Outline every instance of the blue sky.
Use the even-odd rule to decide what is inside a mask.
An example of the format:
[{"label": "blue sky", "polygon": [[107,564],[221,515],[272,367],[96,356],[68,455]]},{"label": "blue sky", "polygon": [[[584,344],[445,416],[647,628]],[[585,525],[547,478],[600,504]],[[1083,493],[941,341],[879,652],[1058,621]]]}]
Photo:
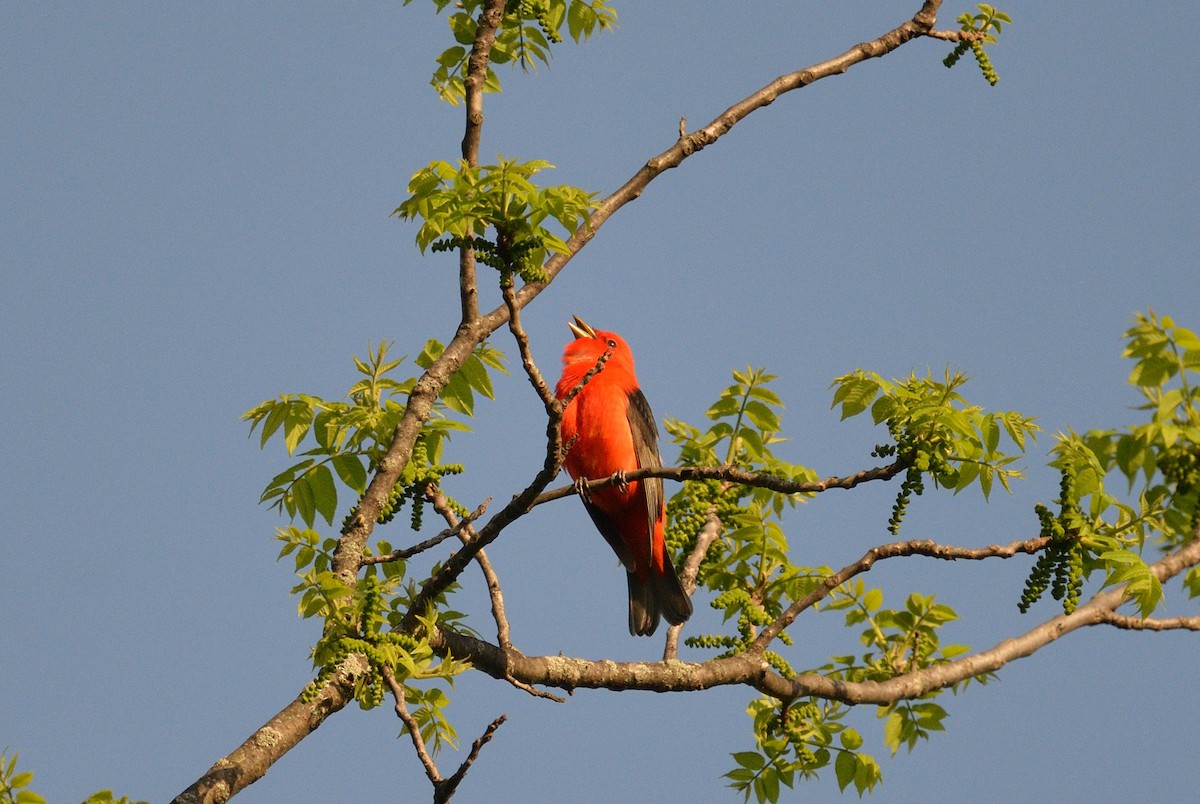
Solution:
[{"label": "blue sky", "polygon": [[[289,563],[275,563],[277,517],[256,499],[287,456],[247,438],[242,411],[283,391],[339,397],[354,380],[350,357],[383,338],[413,356],[428,337],[450,338],[457,306],[452,257],[417,252],[413,226],[389,218],[415,169],[458,153],[463,113],[439,102],[427,79],[450,34],[429,4],[168,4],[119,2],[0,5],[0,400],[5,410],[0,485],[0,745],[16,749],[49,801],[74,801],[101,787],[152,801],[168,800],[292,699],[308,679],[315,625],[296,618]],[[916,501],[904,535],[974,546],[1034,535],[1033,503],[1056,496],[1056,477],[1041,465],[1056,430],[1122,426],[1136,420],[1119,338],[1135,310],[1151,308],[1199,328],[1200,71],[1193,40],[1200,18],[1195,3],[1057,5],[1016,1],[1003,6],[1016,20],[992,55],[1002,81],[989,89],[971,63],[945,70],[946,43],[926,40],[780,99],[659,180],[615,217],[524,315],[540,366],[553,377],[572,313],[627,336],[655,413],[697,422],[736,367],[768,366],[786,403],[787,458],[829,475],[864,468],[883,433],[829,411],[830,380],[859,366],[889,376],[953,367],[969,372],[972,402],[1036,415],[1044,430],[1013,498],[930,495]],[[997,682],[950,700],[947,733],[891,760],[870,706],[854,715],[886,775],[875,801],[1045,800],[1183,800],[1200,727],[1193,695],[1196,637],[1088,630],[1005,668]],[[674,140],[681,115],[695,128],[776,76],[838,54],[898,24],[918,3],[660,3],[617,3],[621,27],[581,47],[565,46],[535,76],[500,71],[505,93],[486,98],[483,153],[552,161],[546,180],[608,193]],[[580,691],[561,706],[472,675],[460,679],[450,713],[467,743],[502,711],[510,716],[460,788],[463,801],[737,801],[719,777],[752,742],[742,689],[681,696]],[[624,583],[610,553],[573,499],[540,508],[488,550],[504,584],[515,644],[527,653],[650,660],[661,645],[625,633]],[[389,709],[336,715],[237,799],[248,802],[424,799],[429,788]],[[1015,609],[1029,561],[979,566],[887,561],[869,576],[897,606],[911,590],[933,593],[964,616],[946,636],[982,649],[1053,614],[1047,602],[1022,619]],[[470,468],[449,490],[469,504],[514,493],[541,463],[543,416],[523,377],[511,376],[476,413],[476,435],[456,438],[450,455]],[[824,495],[788,518],[792,550],[803,563],[844,565],[883,541],[893,488]],[[794,626],[800,666],[858,646],[825,615]],[[796,795],[834,796],[833,772]],[[479,587],[461,594],[463,607],[487,616]],[[947,2],[941,27],[969,6]],[[696,628],[718,620],[701,604]],[[417,539],[395,522],[393,540]]]}]

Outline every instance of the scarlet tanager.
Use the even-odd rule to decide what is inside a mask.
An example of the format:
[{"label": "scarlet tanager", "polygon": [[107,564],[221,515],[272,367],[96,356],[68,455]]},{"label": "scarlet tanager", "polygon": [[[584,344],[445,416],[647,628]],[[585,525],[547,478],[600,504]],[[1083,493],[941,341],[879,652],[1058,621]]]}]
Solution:
[{"label": "scarlet tanager", "polygon": [[[662,465],[657,445],[657,429],[653,413],[637,382],[632,351],[617,333],[594,330],[577,316],[568,325],[575,337],[564,349],[562,376],[556,387],[556,398],[563,399],[595,365],[606,350],[612,353],[603,366],[567,405],[561,425],[562,442],[570,445],[563,465],[575,481],[602,479],[621,472]],[[662,479],[648,478],[593,490],[582,496],[586,510],[627,571],[630,633],[634,635],[653,635],[662,617],[672,624],[680,624],[692,615],[692,605],[664,548],[665,507]]]}]

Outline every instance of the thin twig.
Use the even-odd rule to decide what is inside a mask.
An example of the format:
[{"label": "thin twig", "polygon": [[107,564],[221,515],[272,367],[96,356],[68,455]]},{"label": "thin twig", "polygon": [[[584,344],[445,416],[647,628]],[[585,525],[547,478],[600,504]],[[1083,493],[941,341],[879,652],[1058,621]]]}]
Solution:
[{"label": "thin twig", "polygon": [[[717,516],[714,505],[709,511],[704,524],[697,535],[696,544],[685,561],[680,573],[680,580],[686,595],[692,596],[697,586],[697,578],[700,565],[714,541],[719,537],[723,527],[722,520]],[[677,658],[679,635],[683,627],[683,623],[668,627],[664,648],[663,661],[668,661]]]},{"label": "thin twig", "polygon": [[427,748],[416,720],[407,709],[403,687],[396,679],[391,668],[385,665],[381,669],[381,673],[395,700],[394,711],[403,723],[410,737],[417,755],[424,768],[426,774],[436,791],[443,778]]},{"label": "thin twig", "polygon": [[[466,117],[461,150],[464,161],[471,167],[478,167],[483,115],[483,97],[491,51],[495,42],[496,33],[504,14],[505,0],[488,0],[479,18],[464,80],[464,104]],[[470,324],[479,319],[476,254],[473,247],[464,244],[459,251],[459,288],[462,326]],[[465,237],[469,242],[475,233],[469,228]]]},{"label": "thin twig", "polygon": [[502,287],[502,294],[509,311],[509,329],[516,340],[524,369],[535,391],[548,410],[556,403],[555,397],[542,376],[533,359],[528,337],[523,328],[520,319],[520,312],[515,300],[513,288],[511,284]]},{"label": "thin twig", "polygon": [[404,560],[427,550],[454,536],[458,535],[467,528],[485,512],[492,499],[490,497],[485,500],[464,518],[430,538],[408,548],[396,550],[384,555],[365,557],[361,559],[361,566],[366,566]]},{"label": "thin twig", "polygon": [[442,804],[451,798],[470,767],[477,759],[481,750],[492,738],[497,730],[507,720],[507,715],[503,714],[490,723],[482,735],[474,741],[467,757],[452,776],[436,784],[434,799],[435,804]]},{"label": "thin twig", "polygon": [[978,548],[967,548],[940,544],[930,540],[915,540],[885,544],[871,549],[858,560],[824,579],[819,586],[795,602],[761,632],[751,644],[748,650],[763,651],[781,631],[793,622],[800,613],[821,601],[850,578],[870,570],[877,561],[904,556],[918,555],[945,560],[981,560],[989,558],[1010,558],[1018,554],[1034,554],[1044,549],[1051,542],[1051,537],[1040,536],[1031,539],[1014,541],[1004,545],[994,545]]},{"label": "thin twig", "polygon": [[[504,647],[511,646],[509,623],[506,616],[503,595],[498,577],[485,552],[482,548],[475,554],[475,560],[483,575],[489,592],[493,617],[496,623],[498,644]],[[453,528],[462,523],[457,520],[457,516],[450,506],[447,498],[435,486],[426,490],[426,497],[433,505],[436,512]],[[469,544],[478,536],[468,522],[464,527],[458,528],[458,535],[465,546]]]},{"label": "thin twig", "polygon": [[1144,618],[1120,614],[1110,611],[1103,614],[1100,620],[1104,623],[1121,629],[1155,631],[1182,630],[1200,631],[1200,616],[1168,618],[1164,619]]},{"label": "thin twig", "polygon": [[[820,481],[796,481],[763,472],[750,472],[730,466],[696,466],[643,468],[626,472],[623,477],[625,482],[651,477],[680,481],[714,479],[740,485],[769,489],[783,494],[815,494],[834,489],[851,489],[865,482],[880,480],[890,480],[907,469],[908,461],[898,460],[892,464],[861,471],[854,474],[841,477],[830,477]],[[577,494],[578,484],[572,484],[545,492],[536,498],[534,506]],[[590,480],[583,484],[588,491],[619,484],[623,479],[615,474],[606,478]]]}]

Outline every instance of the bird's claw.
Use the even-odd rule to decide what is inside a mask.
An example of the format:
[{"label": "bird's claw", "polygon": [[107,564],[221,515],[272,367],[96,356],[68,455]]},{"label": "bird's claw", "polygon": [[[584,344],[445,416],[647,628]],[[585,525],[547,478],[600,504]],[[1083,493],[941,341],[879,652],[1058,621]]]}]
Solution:
[{"label": "bird's claw", "polygon": [[629,484],[624,470],[618,470],[613,476],[616,487],[622,495],[628,493],[628,486]]},{"label": "bird's claw", "polygon": [[581,499],[586,503],[591,503],[591,493],[588,487],[588,480],[585,478],[576,478],[573,484],[576,492]]}]

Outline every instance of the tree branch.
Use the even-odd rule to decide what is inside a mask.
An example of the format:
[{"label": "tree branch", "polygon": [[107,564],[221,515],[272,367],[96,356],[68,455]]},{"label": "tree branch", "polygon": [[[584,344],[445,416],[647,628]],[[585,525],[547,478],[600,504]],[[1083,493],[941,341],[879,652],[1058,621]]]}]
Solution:
[{"label": "tree branch", "polygon": [[941,30],[931,30],[925,32],[925,36],[932,38],[956,43],[961,42],[970,42],[983,41],[988,33],[984,31]]},{"label": "tree branch", "polygon": [[966,548],[939,544],[930,540],[916,540],[886,544],[871,549],[862,558],[823,580],[820,586],[795,602],[773,622],[764,628],[748,649],[754,651],[763,651],[779,633],[793,622],[800,613],[819,602],[835,589],[855,576],[869,571],[878,560],[916,555],[946,560],[982,560],[988,558],[1010,558],[1020,553],[1033,554],[1042,550],[1051,542],[1051,537],[1042,536],[1031,539],[1015,541],[1004,545],[992,545],[980,548]]},{"label": "tree branch", "polygon": [[[495,41],[496,31],[502,21],[505,4],[504,0],[488,0],[478,19],[476,33],[468,61],[467,73],[464,78],[464,103],[466,115],[464,135],[461,145],[462,156],[469,166],[477,167],[483,120],[483,88],[486,80],[491,51]],[[467,325],[479,318],[475,252],[472,246],[462,246],[459,251],[459,287],[462,325]],[[475,233],[469,229],[466,234],[468,241]]]},{"label": "tree branch", "polygon": [[[733,484],[768,489],[785,494],[814,494],[834,489],[851,489],[862,483],[877,480],[890,480],[907,469],[909,461],[901,459],[889,465],[865,470],[842,477],[833,476],[820,481],[795,481],[768,473],[748,472],[732,466],[695,466],[644,468],[626,472],[623,479],[627,482],[652,477],[681,481],[708,479],[722,480]],[[542,493],[533,503],[538,505],[573,495],[577,492],[580,484],[572,484]],[[591,480],[582,484],[587,491],[619,484],[622,480],[617,474],[606,478]]]},{"label": "tree branch", "polygon": [[1122,629],[1153,631],[1182,630],[1200,631],[1200,616],[1169,618],[1165,619],[1143,618],[1111,612],[1104,612],[1100,622]]},{"label": "tree branch", "polygon": [[408,548],[396,550],[384,555],[365,557],[361,558],[361,566],[365,566],[405,560],[437,545],[449,538],[459,535],[462,531],[484,514],[492,499],[490,496],[465,517],[432,537]]},{"label": "tree branch", "polygon": [[532,355],[528,337],[520,321],[520,309],[516,303],[514,290],[511,284],[503,287],[502,292],[503,298],[509,312],[508,322],[510,331],[516,341],[524,370],[531,384],[548,411],[555,405],[556,401],[554,396],[537,367]]},{"label": "tree branch", "polygon": [[[875,39],[857,45],[841,55],[778,78],[727,109],[705,127],[680,137],[670,148],[649,160],[622,186],[600,202],[588,221],[567,240],[568,254],[556,254],[547,261],[544,267],[549,277],[546,283],[528,283],[517,294],[518,306],[523,307],[549,285],[575,254],[590,242],[603,224],[620,208],[639,197],[648,185],[665,171],[679,166],[686,158],[714,143],[750,114],[773,103],[780,95],[809,85],[824,78],[844,73],[851,67],[869,59],[882,57],[933,29],[942,0],[925,0],[920,10],[908,21]],[[504,317],[508,310],[499,307],[484,318]]]},{"label": "tree branch", "polygon": [[[953,661],[908,672],[882,682],[851,682],[810,673],[786,679],[774,672],[758,652],[751,650],[734,656],[697,663],[677,661],[649,662],[596,661],[558,656],[527,657],[514,650],[507,654],[481,640],[439,628],[430,642],[438,653],[448,652],[499,679],[507,671],[527,683],[572,690],[582,688],[668,692],[698,691],[721,685],[746,685],[782,700],[812,696],[854,704],[890,704],[903,699],[911,699],[995,670],[1017,659],[1023,658],[1080,627],[1105,623],[1108,616],[1128,599],[1123,586],[1099,593],[1070,615],[1059,615],[1020,636],[1003,641],[989,649]],[[1186,546],[1149,566],[1161,583],[1200,561],[1200,539],[1193,539]],[[978,549],[942,547],[947,553],[921,548],[914,553],[949,559],[1001,556],[1011,549],[1021,553],[1031,541]]]},{"label": "tree branch", "polygon": [[416,754],[423,767],[427,777],[435,788],[435,797],[438,786],[443,780],[439,770],[429,751],[421,734],[419,725],[407,708],[403,686],[397,680],[391,668],[386,666],[382,668],[381,673],[395,700],[394,710],[397,716],[403,723],[412,743]]},{"label": "tree branch", "polygon": [[[489,594],[494,620],[497,626],[497,641],[500,646],[505,647],[510,646],[510,627],[506,616],[503,595],[498,578],[485,552],[481,549],[475,554],[475,559],[483,575]],[[456,530],[463,544],[467,545],[478,537],[468,521],[465,526],[459,522],[446,497],[434,487],[426,492],[427,499],[433,504],[435,510],[450,526]]]},{"label": "tree branch", "polygon": [[[680,580],[686,594],[691,597],[697,587],[697,579],[699,567],[712,544],[721,535],[723,524],[712,506],[709,511],[705,523],[697,535],[696,545],[686,559],[680,573]],[[679,635],[683,627],[683,623],[668,627],[664,649],[663,662],[677,658]]]},{"label": "tree branch", "polygon": [[310,701],[303,701],[303,694],[257,730],[233,752],[217,761],[206,773],[173,800],[173,804],[222,804],[241,790],[261,778],[276,761],[322,724],[328,716],[341,709],[353,700],[355,684],[370,669],[365,657],[353,653],[343,661],[323,688]]},{"label": "tree branch", "polygon": [[468,770],[478,757],[482,747],[490,741],[498,729],[507,720],[507,715],[502,714],[491,723],[480,737],[473,741],[471,749],[467,757],[453,775],[436,785],[434,799],[435,804],[440,804],[450,800]]}]

